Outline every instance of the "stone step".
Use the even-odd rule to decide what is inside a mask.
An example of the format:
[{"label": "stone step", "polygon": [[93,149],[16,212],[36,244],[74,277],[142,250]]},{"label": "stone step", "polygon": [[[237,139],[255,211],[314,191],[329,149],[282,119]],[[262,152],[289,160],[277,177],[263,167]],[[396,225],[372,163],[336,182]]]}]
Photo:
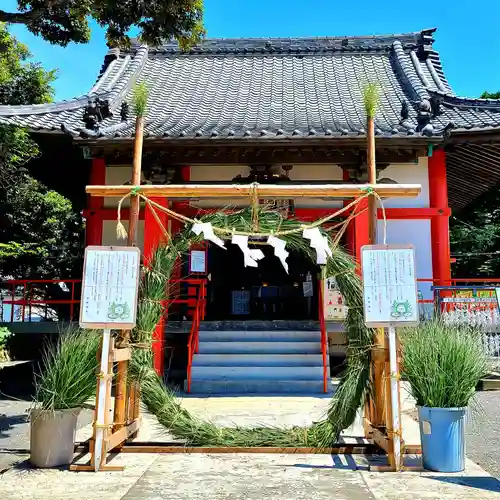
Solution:
[{"label": "stone step", "polygon": [[191,380],[201,381],[202,380],[258,380],[268,385],[268,391],[271,385],[271,381],[278,380],[322,380],[323,374],[323,366],[193,366],[191,372]]},{"label": "stone step", "polygon": [[212,321],[202,321],[200,325],[200,330],[225,331],[238,331],[243,330],[247,331],[278,330],[286,331],[297,330],[306,330],[317,331],[320,327],[319,321],[305,320],[306,321],[294,320],[250,320],[234,320]]},{"label": "stone step", "polygon": [[269,330],[255,331],[251,330],[241,331],[226,331],[206,330],[199,332],[200,341],[220,342],[225,341],[246,341],[297,342],[319,342],[321,339],[321,331],[297,331]]},{"label": "stone step", "polygon": [[[323,380],[318,378],[317,380],[273,380],[265,384],[261,381],[244,379],[238,380],[192,380],[191,385],[191,394],[210,394],[214,395],[229,394],[267,394],[265,395],[280,394],[308,395],[315,394],[324,394]],[[328,392],[331,394],[332,389],[329,385]]]},{"label": "stone step", "polygon": [[313,342],[275,342],[239,341],[230,341],[208,342],[200,340],[198,353],[201,354],[321,354],[321,345],[319,341]]},{"label": "stone step", "polygon": [[[321,354],[195,354],[193,361],[193,366],[289,366],[323,366],[323,359]],[[327,355],[327,363],[329,363],[329,358]]]}]

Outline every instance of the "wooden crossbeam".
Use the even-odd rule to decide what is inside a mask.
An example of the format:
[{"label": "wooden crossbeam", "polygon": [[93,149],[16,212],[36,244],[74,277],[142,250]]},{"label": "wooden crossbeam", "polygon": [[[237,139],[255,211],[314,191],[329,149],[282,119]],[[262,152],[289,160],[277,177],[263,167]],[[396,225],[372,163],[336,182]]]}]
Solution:
[{"label": "wooden crossbeam", "polygon": [[[310,197],[323,198],[353,198],[361,196],[372,190],[382,197],[416,197],[421,191],[421,186],[417,184],[342,184],[296,185],[260,184],[256,185],[250,184],[241,185],[237,184],[229,185],[214,184],[208,185],[186,184],[177,184],[173,185],[147,185],[135,186],[144,196],[155,197],[180,198],[227,198],[250,197],[256,194],[261,197],[278,198]],[[86,192],[92,196],[122,197],[130,193],[135,187],[128,185],[91,185],[86,187]]]}]

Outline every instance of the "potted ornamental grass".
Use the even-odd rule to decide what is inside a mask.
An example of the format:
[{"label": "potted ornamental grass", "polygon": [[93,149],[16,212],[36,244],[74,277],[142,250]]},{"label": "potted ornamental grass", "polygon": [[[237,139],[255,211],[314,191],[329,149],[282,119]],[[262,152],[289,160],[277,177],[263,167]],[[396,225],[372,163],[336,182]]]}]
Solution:
[{"label": "potted ornamental grass", "polygon": [[448,325],[441,320],[437,319],[421,324],[417,327],[404,329],[401,334],[402,354],[402,375],[410,383],[411,393],[417,402],[424,469],[441,472],[459,472],[465,468],[465,418],[467,410],[475,394],[477,384],[487,371],[487,359],[479,329],[470,326]]},{"label": "potted ornamental grass", "polygon": [[35,376],[35,401],[30,413],[30,462],[37,467],[53,467],[71,464],[74,453],[74,443],[78,416],[82,408],[95,394],[96,387],[97,353],[100,338],[98,332],[90,330],[70,329],[62,333],[57,342],[48,346],[43,355],[40,370]]}]

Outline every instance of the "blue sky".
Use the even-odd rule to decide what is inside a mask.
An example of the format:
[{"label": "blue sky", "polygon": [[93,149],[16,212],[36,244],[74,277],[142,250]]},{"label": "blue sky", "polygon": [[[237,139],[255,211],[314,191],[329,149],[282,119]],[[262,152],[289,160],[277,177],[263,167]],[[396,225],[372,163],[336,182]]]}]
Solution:
[{"label": "blue sky", "polygon": [[[458,1],[442,0],[438,2],[391,1],[291,0],[205,0],[205,23],[209,37],[262,37],[327,36],[399,33],[437,27],[435,46],[440,52],[445,72],[456,93],[465,96],[478,96],[483,90],[500,91],[500,2],[496,0],[482,0],[477,3]],[[18,38],[29,46],[35,60],[40,61],[48,69],[59,68],[59,75],[55,86],[57,99],[67,99],[87,92],[98,75],[106,50],[103,31],[93,24],[93,37],[91,43],[84,45],[71,45],[65,48],[53,46],[29,34],[22,26],[13,26],[12,31]],[[11,0],[2,0],[2,9],[7,10],[16,4]]]}]

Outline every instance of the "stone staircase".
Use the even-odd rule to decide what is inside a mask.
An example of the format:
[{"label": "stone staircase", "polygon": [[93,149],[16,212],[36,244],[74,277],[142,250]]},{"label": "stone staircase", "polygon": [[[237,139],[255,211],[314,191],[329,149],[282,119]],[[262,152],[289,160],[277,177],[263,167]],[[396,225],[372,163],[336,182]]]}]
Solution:
[{"label": "stone staircase", "polygon": [[323,361],[321,347],[321,334],[319,330],[312,331],[308,330],[203,330],[199,331],[199,351],[194,355],[191,376],[191,394],[227,394],[231,393],[262,394],[300,394],[323,393]]}]

